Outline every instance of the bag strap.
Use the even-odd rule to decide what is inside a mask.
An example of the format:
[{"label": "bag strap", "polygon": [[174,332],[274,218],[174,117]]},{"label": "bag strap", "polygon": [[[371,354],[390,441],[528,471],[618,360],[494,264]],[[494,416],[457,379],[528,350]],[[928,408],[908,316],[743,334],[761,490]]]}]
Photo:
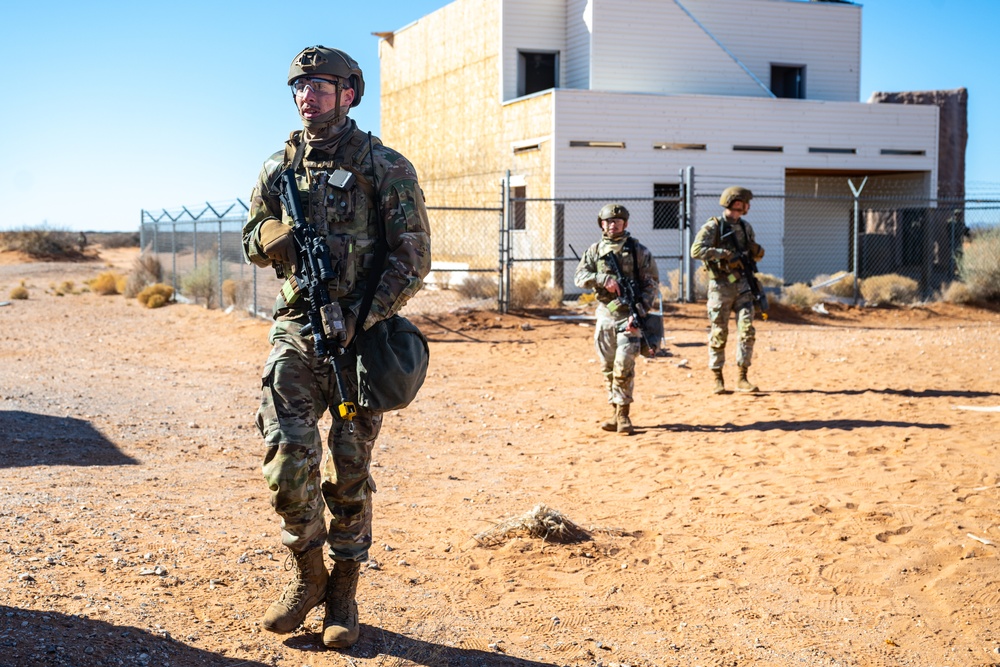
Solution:
[{"label": "bag strap", "polygon": [[375,218],[375,227],[377,231],[375,259],[358,315],[357,325],[354,339],[347,344],[352,345],[357,339],[359,331],[357,327],[362,327],[368,316],[384,267],[388,250],[388,245],[383,228],[383,222],[380,215],[380,206],[379,193],[372,142],[372,133],[368,131],[368,153],[371,158],[371,169],[372,181],[375,194],[372,208]]}]

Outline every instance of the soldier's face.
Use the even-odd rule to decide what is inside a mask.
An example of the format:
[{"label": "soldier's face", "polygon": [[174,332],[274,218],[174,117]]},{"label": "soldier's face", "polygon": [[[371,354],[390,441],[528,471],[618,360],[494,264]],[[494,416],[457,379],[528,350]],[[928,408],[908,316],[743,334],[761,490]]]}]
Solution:
[{"label": "soldier's face", "polygon": [[[307,120],[315,118],[334,110],[337,104],[337,92],[323,93],[315,91],[313,86],[305,86],[303,90],[295,93],[294,99],[301,117]],[[355,96],[354,90],[350,88],[343,88],[340,92],[340,103],[342,109],[348,109]],[[317,76],[319,78],[336,83],[335,77]]]},{"label": "soldier's face", "polygon": [[627,221],[621,218],[610,218],[602,221],[602,228],[606,235],[613,237],[622,234],[627,226]]},{"label": "soldier's face", "polygon": [[749,202],[745,202],[740,200],[736,200],[730,204],[729,209],[732,218],[737,218],[747,214],[750,210],[750,206]]}]

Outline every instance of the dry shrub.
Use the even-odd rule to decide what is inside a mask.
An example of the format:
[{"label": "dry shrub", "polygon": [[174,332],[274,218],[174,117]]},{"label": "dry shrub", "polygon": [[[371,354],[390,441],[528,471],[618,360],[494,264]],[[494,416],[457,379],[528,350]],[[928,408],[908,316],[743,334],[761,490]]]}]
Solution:
[{"label": "dry shrub", "polygon": [[786,305],[804,308],[810,308],[821,300],[820,296],[813,291],[809,286],[804,283],[796,283],[786,287],[782,291],[779,302]]},{"label": "dry shrub", "polygon": [[771,274],[759,273],[755,275],[763,288],[779,288],[783,287],[783,280],[780,278]]},{"label": "dry shrub", "polygon": [[77,239],[78,235],[67,230],[51,229],[43,226],[36,228],[28,228],[6,232],[0,232],[0,249],[20,251],[34,258],[58,259],[63,258],[75,259],[81,256]]},{"label": "dry shrub", "polygon": [[496,276],[490,275],[477,274],[468,276],[465,280],[452,288],[464,297],[472,299],[496,299],[498,294],[498,282]]},{"label": "dry shrub", "polygon": [[588,305],[596,302],[596,294],[593,292],[586,292],[579,295],[578,303],[585,305]]},{"label": "dry shrub", "polygon": [[133,232],[86,232],[93,242],[99,243],[105,248],[115,248],[136,247],[140,247],[140,234],[137,230]]},{"label": "dry shrub", "polygon": [[840,271],[832,275],[820,275],[815,277],[811,283],[815,286],[821,286],[817,289],[824,294],[845,298],[854,298],[855,280],[853,273],[844,271]]},{"label": "dry shrub", "polygon": [[195,269],[183,276],[181,280],[181,292],[197,302],[202,300],[207,308],[211,308],[215,303],[217,297],[218,277],[215,265],[209,258],[208,261],[204,261]]},{"label": "dry shrub", "polygon": [[148,285],[158,283],[163,280],[163,270],[159,259],[154,255],[143,253],[133,261],[133,265],[127,279],[123,293],[126,298],[134,298]]},{"label": "dry shrub", "polygon": [[168,300],[161,294],[151,294],[145,304],[147,308],[158,308],[164,306]]},{"label": "dry shrub", "polygon": [[87,282],[92,292],[103,295],[111,295],[121,293],[118,286],[125,278],[114,272],[106,271]]},{"label": "dry shrub", "polygon": [[[693,285],[694,287],[694,298],[697,300],[703,300],[707,298],[708,292],[709,276],[703,263],[695,272]],[[681,273],[680,269],[673,269],[667,273],[667,283],[674,296],[679,293],[681,282]]]},{"label": "dry shrub", "polygon": [[958,259],[958,272],[961,279],[967,286],[975,301],[1000,301],[1000,226],[990,229],[976,232],[969,241],[965,243],[962,254]]},{"label": "dry shrub", "polygon": [[29,298],[29,293],[27,289],[24,285],[20,285],[15,287],[10,291],[9,296],[10,299],[19,300],[25,300]]},{"label": "dry shrub", "polygon": [[252,294],[252,283],[248,280],[225,279],[222,284],[222,291],[224,304],[235,307],[242,307],[249,304],[249,301]]},{"label": "dry shrub", "polygon": [[[174,292],[173,287],[169,285],[161,283],[155,283],[144,288],[136,295],[137,302],[150,308],[160,307],[173,298]],[[158,297],[159,304],[154,306],[150,304],[154,297]]]},{"label": "dry shrub", "polygon": [[860,286],[861,293],[867,303],[874,304],[907,305],[916,301],[919,295],[918,284],[915,280],[898,274],[885,274],[863,279]]},{"label": "dry shrub", "polygon": [[127,287],[128,280],[128,276],[124,275],[116,274],[116,289],[118,293],[124,293]]},{"label": "dry shrub", "polygon": [[531,273],[524,276],[517,276],[512,280],[509,299],[511,308],[523,308],[531,306],[546,306],[555,307],[560,305],[563,297],[562,290],[548,285],[549,281],[548,275],[543,273]]},{"label": "dry shrub", "polygon": [[66,294],[73,294],[75,291],[75,285],[73,281],[62,281],[57,288],[57,291]]},{"label": "dry shrub", "polygon": [[583,541],[590,538],[589,533],[559,512],[541,503],[525,514],[508,519],[487,530],[476,534],[474,538],[480,546],[489,547],[499,546],[511,538],[525,535],[551,542],[568,543]]},{"label": "dry shrub", "polygon": [[966,284],[960,281],[953,281],[944,287],[939,296],[940,300],[952,304],[966,304],[973,303],[975,299],[972,292]]}]

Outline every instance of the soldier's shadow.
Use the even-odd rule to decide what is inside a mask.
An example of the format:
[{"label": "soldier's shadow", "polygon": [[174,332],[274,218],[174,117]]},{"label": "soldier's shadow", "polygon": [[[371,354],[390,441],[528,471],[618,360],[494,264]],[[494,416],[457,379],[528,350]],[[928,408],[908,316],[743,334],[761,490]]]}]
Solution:
[{"label": "soldier's shadow", "polygon": [[721,424],[662,424],[637,428],[637,432],[653,431],[722,433],[734,433],[754,431],[764,432],[769,431],[813,431],[823,429],[851,431],[860,429],[893,428],[950,429],[950,425],[942,423],[927,423],[883,420],[849,419],[835,419],[831,420],[806,420],[800,421],[784,420],[762,421],[741,425],[729,423]]},{"label": "soldier's shadow", "polygon": [[47,465],[94,466],[125,465],[137,465],[139,461],[123,453],[103,434],[87,421],[70,417],[61,417],[15,410],[11,411],[0,411],[0,468]]},{"label": "soldier's shadow", "polygon": [[[509,656],[499,652],[460,648],[439,643],[419,639],[362,623],[360,640],[354,646],[342,652],[347,656],[369,660],[384,656],[391,656],[397,660],[427,667],[453,667],[457,665],[480,665],[492,667],[554,667],[557,663],[546,663]],[[285,641],[286,646],[305,650],[326,651],[318,637],[312,638],[306,635],[298,635]]]}]

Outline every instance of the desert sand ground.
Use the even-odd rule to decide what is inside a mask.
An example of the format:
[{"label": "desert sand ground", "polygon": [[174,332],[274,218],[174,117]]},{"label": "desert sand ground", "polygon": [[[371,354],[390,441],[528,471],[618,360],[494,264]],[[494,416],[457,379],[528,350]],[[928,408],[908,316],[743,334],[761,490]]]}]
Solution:
[{"label": "desert sand ground", "polygon": [[[666,321],[670,357],[639,361],[632,438],[598,430],[607,413],[587,321],[553,320],[543,313],[464,312],[414,318],[431,339],[431,372],[418,400],[405,411],[388,415],[375,454],[375,547],[359,587],[362,636],[350,651],[326,651],[319,640],[321,610],[315,610],[297,632],[283,637],[261,631],[258,618],[285,583],[284,554],[259,470],[262,447],[253,424],[269,323],[245,315],[176,304],[152,311],[120,296],[53,295],[49,286],[69,279],[79,284],[110,266],[126,272],[136,251],[114,251],[100,261],[69,264],[0,261],[0,301],[23,279],[31,297],[0,308],[0,666],[53,665],[503,666],[983,666],[1000,664],[1000,385],[1000,316],[994,311],[937,305],[892,310],[831,307],[829,316],[783,310],[759,328],[753,377],[762,393],[710,395],[704,304],[674,306]],[[484,544],[473,537],[543,504],[588,531],[582,542],[556,543],[515,532]]]}]

